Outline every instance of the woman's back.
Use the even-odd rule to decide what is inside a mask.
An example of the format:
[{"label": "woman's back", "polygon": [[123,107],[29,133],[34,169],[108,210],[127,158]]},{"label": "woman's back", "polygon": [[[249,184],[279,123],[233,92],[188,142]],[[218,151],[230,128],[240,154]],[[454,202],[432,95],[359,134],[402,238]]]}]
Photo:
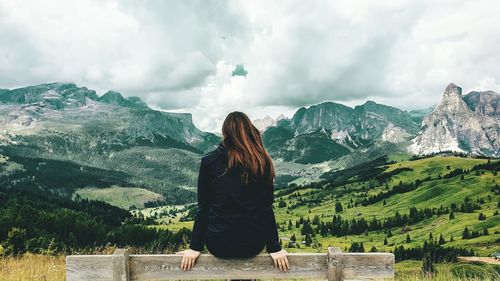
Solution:
[{"label": "woman's back", "polygon": [[258,180],[247,185],[242,182],[240,177],[241,171],[241,165],[234,169],[228,170],[227,165],[227,151],[222,142],[215,151],[207,155],[206,168],[212,179],[209,186],[210,206],[208,212],[208,216],[209,222],[207,231],[215,233],[220,232],[237,232],[241,230],[243,233],[254,232],[261,232],[263,228],[262,219],[265,214],[266,210],[272,202],[272,197],[273,187],[265,184],[264,180]]},{"label": "woman's back", "polygon": [[[265,244],[269,253],[281,250],[277,236],[276,224],[272,210],[273,196],[273,186],[266,183],[265,179],[257,179],[247,184],[241,180],[241,166],[237,166],[232,169],[228,169],[226,148],[221,142],[216,149],[203,157],[200,170],[199,189],[199,206],[201,214],[197,216],[198,224],[206,225],[204,236],[205,242],[216,242],[211,244],[207,243],[207,247],[211,248],[216,252],[215,248],[218,244],[226,242],[243,244],[247,243],[254,248],[252,252],[261,251]],[[246,254],[243,249],[238,253],[227,253],[228,255],[241,256]],[[202,234],[193,233],[194,247],[198,246],[196,237]],[[206,211],[206,223],[203,219]],[[199,230],[195,227],[194,231]]]}]

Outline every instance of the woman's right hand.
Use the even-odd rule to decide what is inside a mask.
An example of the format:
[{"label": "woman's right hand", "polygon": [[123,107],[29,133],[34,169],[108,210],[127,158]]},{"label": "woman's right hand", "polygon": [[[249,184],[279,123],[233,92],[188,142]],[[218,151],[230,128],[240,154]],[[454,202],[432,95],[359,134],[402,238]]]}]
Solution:
[{"label": "woman's right hand", "polygon": [[289,262],[287,258],[287,254],[289,254],[283,249],[281,250],[273,253],[269,253],[272,258],[274,262],[275,267],[279,268],[282,271],[287,272],[289,268]]}]

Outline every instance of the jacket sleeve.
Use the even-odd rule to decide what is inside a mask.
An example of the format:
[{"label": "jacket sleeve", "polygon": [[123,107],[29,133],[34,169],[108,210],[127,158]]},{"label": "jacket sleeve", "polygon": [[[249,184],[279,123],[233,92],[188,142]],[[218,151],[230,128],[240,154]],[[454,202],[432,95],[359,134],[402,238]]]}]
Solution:
[{"label": "jacket sleeve", "polygon": [[274,197],[274,189],[273,185],[264,187],[266,188],[266,204],[264,210],[265,214],[264,215],[266,239],[266,249],[268,253],[272,253],[280,251],[282,249],[279,241],[276,221],[273,209]]},{"label": "jacket sleeve", "polygon": [[198,209],[195,217],[191,239],[190,246],[189,248],[193,250],[200,251],[204,250],[205,239],[205,235],[207,227],[208,216],[209,194],[210,180],[208,172],[203,158],[202,159],[200,165],[197,187]]}]

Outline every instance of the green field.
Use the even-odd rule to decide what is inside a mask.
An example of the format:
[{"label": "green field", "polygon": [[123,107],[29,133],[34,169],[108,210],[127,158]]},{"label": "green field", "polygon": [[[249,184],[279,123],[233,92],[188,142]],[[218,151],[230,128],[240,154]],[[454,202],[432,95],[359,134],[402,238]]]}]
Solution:
[{"label": "green field", "polygon": [[138,208],[143,208],[145,203],[149,201],[163,200],[163,196],[148,190],[140,188],[111,186],[113,187],[107,188],[85,188],[79,189],[75,192],[75,196],[77,195],[84,199],[94,200],[98,200],[106,202],[110,204],[127,210],[134,206]]}]

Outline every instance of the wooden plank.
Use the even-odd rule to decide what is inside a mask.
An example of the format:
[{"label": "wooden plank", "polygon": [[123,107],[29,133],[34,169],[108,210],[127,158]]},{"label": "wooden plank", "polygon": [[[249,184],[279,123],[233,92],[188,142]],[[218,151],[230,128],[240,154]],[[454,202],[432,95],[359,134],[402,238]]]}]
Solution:
[{"label": "wooden plank", "polygon": [[328,280],[331,281],[343,281],[343,265],[342,252],[340,248],[336,247],[328,247]]},{"label": "wooden plank", "polygon": [[[290,263],[290,271],[282,272],[274,267],[271,257],[265,253],[250,259],[219,259],[211,255],[204,254],[199,257],[194,268],[189,271],[182,271],[179,267],[182,255],[130,255],[128,265],[130,280],[160,280],[219,279],[291,279],[295,278],[308,279],[328,279],[328,253],[292,253],[288,256]],[[344,280],[376,278],[374,279],[394,278],[394,255],[389,253],[342,253],[341,257],[343,268],[342,272]],[[113,255],[82,255],[80,256],[67,256],[66,261],[67,281],[113,281]]]},{"label": "wooden plank", "polygon": [[367,279],[371,278],[375,279],[394,278],[394,269],[395,259],[393,253],[343,253],[342,256],[344,266],[343,271],[344,279]]},{"label": "wooden plank", "polygon": [[86,281],[90,280],[97,281],[111,281],[113,278],[113,270],[112,257],[109,255],[74,255],[66,257],[66,281]]},{"label": "wooden plank", "polygon": [[130,281],[129,266],[129,250],[127,249],[116,249],[112,256],[113,270],[113,281]]},{"label": "wooden plank", "polygon": [[130,264],[131,280],[179,280],[202,279],[286,279],[294,278],[315,279],[327,279],[327,254],[299,254],[293,253],[288,256],[290,264],[290,270],[287,272],[282,272],[275,268],[271,258],[268,254],[262,254],[250,259],[220,259],[208,254],[202,254],[198,259],[195,266],[189,271],[184,271],[179,268],[182,255],[130,255]]}]

